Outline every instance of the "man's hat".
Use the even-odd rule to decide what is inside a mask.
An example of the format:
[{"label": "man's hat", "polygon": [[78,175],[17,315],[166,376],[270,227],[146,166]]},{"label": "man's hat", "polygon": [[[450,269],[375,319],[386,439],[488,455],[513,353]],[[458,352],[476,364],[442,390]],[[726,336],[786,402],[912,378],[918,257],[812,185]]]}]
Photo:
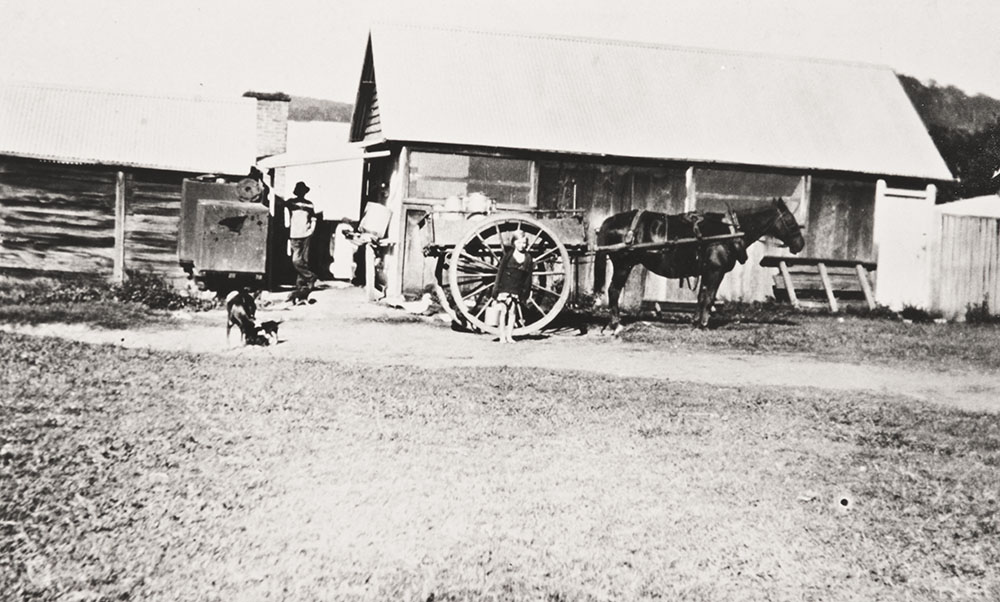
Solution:
[{"label": "man's hat", "polygon": [[293,194],[297,196],[303,196],[308,193],[310,189],[305,183],[300,181],[294,186]]}]

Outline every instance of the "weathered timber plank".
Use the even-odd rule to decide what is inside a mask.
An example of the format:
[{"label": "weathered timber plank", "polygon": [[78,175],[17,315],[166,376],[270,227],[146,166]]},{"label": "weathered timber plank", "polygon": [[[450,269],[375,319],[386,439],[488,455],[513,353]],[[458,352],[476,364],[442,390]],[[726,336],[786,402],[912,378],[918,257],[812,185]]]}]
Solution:
[{"label": "weathered timber plank", "polygon": [[826,293],[830,309],[832,313],[837,313],[839,309],[825,264],[819,263],[817,266],[821,277],[824,289]]},{"label": "weathered timber plank", "polygon": [[864,295],[867,304],[870,310],[875,310],[876,304],[872,288],[868,278],[868,273],[862,264],[857,264],[856,269],[858,280]]},{"label": "weathered timber plank", "polygon": [[70,250],[48,249],[43,252],[27,249],[1,249],[0,254],[0,268],[17,270],[22,269],[41,272],[52,271],[59,271],[72,272],[80,274],[97,274],[103,276],[111,276],[112,260],[109,250],[103,250],[99,253],[83,253],[76,249]]},{"label": "weathered timber plank", "polygon": [[43,249],[49,247],[75,247],[84,248],[113,247],[113,238],[110,232],[102,230],[88,231],[77,229],[64,229],[52,228],[47,230],[29,230],[21,229],[2,233],[4,239],[3,246],[11,248],[34,248]]},{"label": "weathered timber plank", "polygon": [[791,304],[798,309],[799,306],[799,301],[796,294],[794,285],[792,278],[784,261],[780,261],[778,265],[780,273],[785,285]]}]

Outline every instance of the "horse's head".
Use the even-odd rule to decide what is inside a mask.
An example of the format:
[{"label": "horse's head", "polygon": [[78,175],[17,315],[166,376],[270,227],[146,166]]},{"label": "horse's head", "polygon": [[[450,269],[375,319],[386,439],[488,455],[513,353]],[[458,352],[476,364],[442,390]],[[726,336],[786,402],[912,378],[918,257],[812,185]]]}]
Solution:
[{"label": "horse's head", "polygon": [[804,247],[805,243],[800,226],[792,213],[788,208],[783,199],[779,198],[774,198],[773,203],[777,211],[777,215],[767,233],[769,235],[779,239],[793,254],[799,253]]}]

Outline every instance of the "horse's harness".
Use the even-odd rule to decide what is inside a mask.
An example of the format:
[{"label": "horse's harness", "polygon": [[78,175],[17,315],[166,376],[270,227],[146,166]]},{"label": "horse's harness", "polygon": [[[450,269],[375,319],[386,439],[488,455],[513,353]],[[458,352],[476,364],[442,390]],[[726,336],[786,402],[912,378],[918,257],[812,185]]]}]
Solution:
[{"label": "horse's harness", "polygon": [[[706,220],[704,213],[697,211],[690,211],[677,216],[690,225],[695,238],[701,240],[703,236],[700,230],[700,224]],[[634,215],[629,227],[624,236],[623,242],[628,245],[638,242],[637,238],[639,234],[639,226],[643,216],[648,211],[640,209]],[[728,226],[730,234],[736,234],[740,232],[740,226],[738,218],[734,211],[728,210],[723,218],[722,223]],[[784,215],[779,215],[777,220],[784,221]],[[664,236],[669,243],[669,232]]]},{"label": "horse's harness", "polygon": [[[700,242],[696,254],[699,274],[703,273],[704,267],[705,255],[703,251],[707,243],[702,241],[703,237],[699,226],[706,219],[703,212],[695,211],[688,211],[677,216],[690,225],[695,239]],[[640,209],[635,213],[628,229],[625,233],[623,241],[625,245],[631,245],[636,243],[639,236],[639,225],[643,216],[647,211]],[[740,232],[739,221],[735,212],[730,209],[726,213],[722,221],[729,229],[729,234],[736,234]],[[741,263],[745,262],[746,258],[745,241],[741,239],[734,239]],[[689,287],[693,291],[698,285],[691,286],[688,278],[678,278],[681,285],[687,282]],[[667,242],[671,241],[668,231],[664,236]],[[779,215],[779,220],[784,218]]]}]

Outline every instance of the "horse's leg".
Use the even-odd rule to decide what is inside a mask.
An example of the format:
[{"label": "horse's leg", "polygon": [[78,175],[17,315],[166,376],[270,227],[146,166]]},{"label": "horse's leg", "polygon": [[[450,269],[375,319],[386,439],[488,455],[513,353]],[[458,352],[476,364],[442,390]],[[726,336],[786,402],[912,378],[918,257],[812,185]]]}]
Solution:
[{"label": "horse's leg", "polygon": [[595,299],[600,299],[603,294],[603,288],[605,283],[606,277],[608,254],[605,252],[598,251],[595,255],[594,267],[593,292]]},{"label": "horse's leg", "polygon": [[714,303],[718,290],[725,273],[720,270],[706,271],[701,277],[701,283],[699,288],[698,301],[698,314],[696,320],[701,329],[708,327],[712,307]]},{"label": "horse's leg", "polygon": [[630,260],[623,258],[618,261],[612,260],[613,272],[612,278],[609,285],[608,294],[609,307],[611,315],[610,327],[612,328],[612,334],[616,335],[621,332],[620,318],[619,297],[626,284],[631,271],[635,264]]}]

